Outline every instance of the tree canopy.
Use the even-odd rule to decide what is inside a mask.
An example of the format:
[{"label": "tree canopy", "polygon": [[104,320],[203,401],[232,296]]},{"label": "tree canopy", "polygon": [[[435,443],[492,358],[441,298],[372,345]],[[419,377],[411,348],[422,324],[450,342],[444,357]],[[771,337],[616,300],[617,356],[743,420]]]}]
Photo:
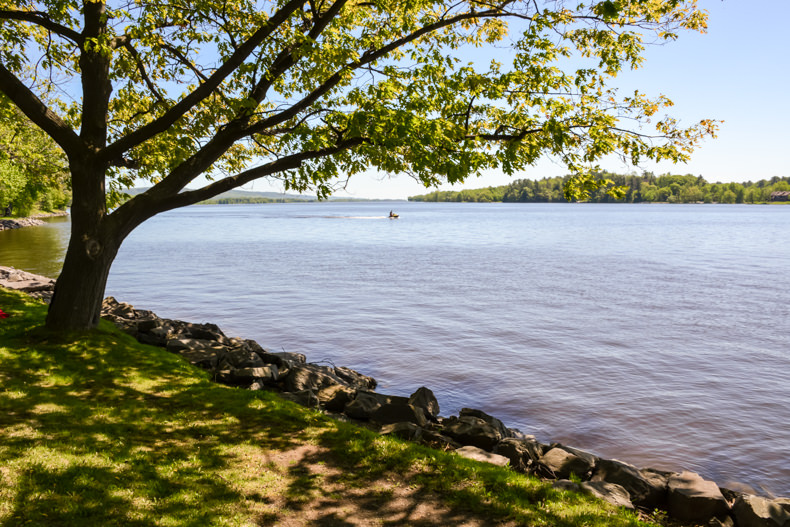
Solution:
[{"label": "tree canopy", "polygon": [[[642,159],[684,161],[700,139],[715,132],[715,123],[707,119],[686,128],[662,112],[672,104],[665,96],[650,98],[640,92],[619,95],[609,82],[623,68],[639,67],[647,42],[674,40],[682,30],[705,31],[706,19],[694,0],[565,1],[315,0],[142,1],[0,0],[0,91],[59,145],[68,158],[73,190],[72,239],[47,322],[54,328],[87,325],[84,315],[60,304],[75,294],[64,282],[81,281],[98,296],[118,247],[132,229],[158,212],[198,202],[262,177],[280,177],[287,190],[315,189],[321,197],[359,171],[374,169],[386,174],[407,174],[430,186],[444,181],[457,182],[491,168],[514,174],[549,153],[558,158],[574,173],[567,190],[581,196],[603,185],[587,170],[603,157],[615,153],[636,164]],[[106,204],[117,205],[121,189],[143,179],[153,187],[109,212]],[[89,301],[81,296],[67,301],[80,306]],[[95,298],[86,309],[99,311]]]},{"label": "tree canopy", "polygon": [[65,209],[70,199],[70,193],[68,189],[68,170],[65,156],[62,151],[52,139],[37,127],[4,97],[0,93],[0,214],[27,216],[36,208],[48,212]]}]

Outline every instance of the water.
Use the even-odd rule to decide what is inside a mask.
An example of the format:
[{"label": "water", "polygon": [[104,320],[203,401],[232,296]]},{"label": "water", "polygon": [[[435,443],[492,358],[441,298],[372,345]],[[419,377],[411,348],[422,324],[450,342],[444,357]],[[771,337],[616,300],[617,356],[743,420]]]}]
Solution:
[{"label": "water", "polygon": [[[558,441],[642,466],[695,471],[722,484],[737,480],[779,495],[790,495],[790,345],[789,305],[790,247],[786,237],[790,207],[703,205],[440,204],[436,203],[342,203],[200,206],[169,212],[142,225],[123,245],[109,279],[107,294],[170,318],[218,323],[227,334],[254,339],[269,349],[307,353],[309,360],[349,366],[379,379],[381,392],[407,395],[423,384],[436,393],[445,416],[467,406],[481,409],[544,441]],[[39,253],[27,264],[9,257],[9,231],[0,233],[0,263],[54,275]],[[51,244],[55,269],[65,244],[46,235],[43,244]],[[35,231],[58,230],[53,225],[22,230],[33,238]],[[402,215],[397,221],[385,218],[391,208]]]}]

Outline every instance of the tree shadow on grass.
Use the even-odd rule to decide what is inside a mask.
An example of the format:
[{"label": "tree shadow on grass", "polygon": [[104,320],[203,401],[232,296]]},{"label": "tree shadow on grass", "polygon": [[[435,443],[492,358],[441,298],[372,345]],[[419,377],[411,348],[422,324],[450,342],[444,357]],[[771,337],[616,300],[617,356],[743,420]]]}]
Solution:
[{"label": "tree shadow on grass", "polygon": [[[215,385],[181,359],[157,348],[144,348],[113,332],[97,332],[71,339],[56,339],[39,330],[24,328],[24,335],[5,330],[0,335],[13,337],[0,353],[0,525],[147,525],[160,522],[175,525],[235,524],[232,518],[250,518],[246,505],[251,497],[239,480],[249,476],[244,470],[260,471],[259,477],[268,477],[267,471],[258,467],[240,467],[239,460],[250,447],[261,460],[270,451],[291,449],[302,442],[299,436],[315,417],[272,395],[235,390]],[[258,504],[265,504],[267,497],[259,494]]]}]

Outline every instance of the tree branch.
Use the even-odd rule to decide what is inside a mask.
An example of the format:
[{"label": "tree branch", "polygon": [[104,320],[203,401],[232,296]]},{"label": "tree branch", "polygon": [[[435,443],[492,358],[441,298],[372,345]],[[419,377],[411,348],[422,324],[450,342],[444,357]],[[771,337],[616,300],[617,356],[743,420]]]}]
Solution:
[{"label": "tree branch", "polygon": [[356,70],[385,56],[392,51],[414,41],[427,34],[469,19],[484,18],[506,17],[515,15],[501,11],[503,7],[514,0],[510,0],[502,3],[500,7],[488,11],[473,13],[464,13],[429,24],[412,33],[394,41],[376,50],[366,52],[359,60],[349,64],[329,77],[320,85],[300,101],[278,114],[258,122],[248,128],[251,133],[259,133],[271,126],[276,126],[290,119],[308,107],[340,83],[343,77],[342,72],[347,69]]},{"label": "tree branch", "polygon": [[76,31],[53,21],[49,17],[47,13],[36,11],[0,10],[0,19],[24,21],[31,22],[72,41],[81,46],[84,40],[81,34]]},{"label": "tree branch", "polygon": [[56,114],[23,83],[0,62],[0,89],[28,118],[57,142],[67,155],[73,155],[85,150],[85,145],[78,135]]},{"label": "tree branch", "polygon": [[170,197],[160,195],[156,190],[156,185],[144,193],[129,201],[117,209],[113,215],[121,216],[140,213],[132,208],[143,207],[155,211],[150,215],[197,203],[264,177],[290,170],[297,169],[306,161],[330,156],[365,143],[367,139],[359,138],[353,138],[341,141],[330,147],[302,152],[282,157],[260,166],[245,171],[235,175],[226,177],[195,190],[189,190]]},{"label": "tree branch", "polygon": [[149,139],[165,131],[184,115],[202,101],[212,95],[217,87],[243,63],[258,47],[269,36],[303,4],[304,0],[290,0],[261,27],[240,46],[208,79],[157,119],[107,146],[100,154],[102,158],[106,160],[121,157],[123,153]]}]

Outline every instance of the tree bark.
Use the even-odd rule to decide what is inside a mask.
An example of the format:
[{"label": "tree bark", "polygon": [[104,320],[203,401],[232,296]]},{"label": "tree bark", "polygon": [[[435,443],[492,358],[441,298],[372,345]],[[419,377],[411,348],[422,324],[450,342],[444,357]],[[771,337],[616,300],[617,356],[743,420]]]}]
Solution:
[{"label": "tree bark", "polygon": [[73,200],[71,210],[71,230],[69,244],[61,273],[56,282],[45,325],[54,331],[86,330],[94,327],[98,324],[106,283],[111,266],[127,231],[119,230],[117,223],[107,215],[104,183],[106,166],[97,162],[93,156],[87,156],[70,160],[70,169],[72,176]]},{"label": "tree bark", "polygon": [[62,271],[56,282],[54,294],[52,298],[46,320],[46,325],[49,329],[57,331],[78,331],[96,327],[99,321],[101,306],[110,269],[120,243],[112,240],[98,240],[92,236],[82,240],[73,230]]}]

